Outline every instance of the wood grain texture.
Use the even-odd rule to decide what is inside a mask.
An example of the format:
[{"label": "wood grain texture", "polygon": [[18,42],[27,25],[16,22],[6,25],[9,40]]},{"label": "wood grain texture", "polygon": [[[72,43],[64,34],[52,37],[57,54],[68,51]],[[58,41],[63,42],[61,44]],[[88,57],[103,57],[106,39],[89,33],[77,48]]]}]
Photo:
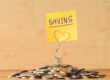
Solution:
[{"label": "wood grain texture", "polygon": [[[0,80],[29,80],[27,79],[20,79],[12,78],[14,79],[10,78],[7,78],[7,75],[10,73],[19,72],[19,70],[0,70]],[[102,74],[105,74],[107,76],[105,78],[91,79],[67,79],[70,80],[109,80],[110,78],[110,70],[96,70],[94,71],[98,71]],[[34,79],[37,80],[42,80],[40,79]],[[54,79],[57,80],[59,79]],[[64,80],[63,78],[62,80]],[[60,78],[60,80],[61,80],[61,79]]]},{"label": "wood grain texture", "polygon": [[63,58],[63,63],[67,64],[71,64],[78,67],[91,69],[94,68],[101,69],[105,69],[110,68],[110,16],[110,0],[0,0],[0,68],[1,70],[18,69],[32,69],[42,65],[49,64],[53,64],[55,63],[54,54],[55,49],[57,45],[57,43],[48,43],[46,39],[46,13],[50,12],[54,12],[71,10],[75,9],[77,11],[78,39],[77,41],[73,41],[62,43],[59,53],[61,53],[61,54]]}]

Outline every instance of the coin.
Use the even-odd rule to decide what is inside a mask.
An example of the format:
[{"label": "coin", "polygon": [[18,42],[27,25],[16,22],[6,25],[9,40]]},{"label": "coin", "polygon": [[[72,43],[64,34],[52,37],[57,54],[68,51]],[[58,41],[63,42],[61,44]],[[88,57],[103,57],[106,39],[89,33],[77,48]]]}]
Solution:
[{"label": "coin", "polygon": [[53,77],[53,75],[46,75],[42,76],[42,79],[52,79]]},{"label": "coin", "polygon": [[40,69],[41,72],[48,72],[50,70],[46,69]]},{"label": "coin", "polygon": [[81,79],[83,77],[80,75],[72,75],[71,78],[74,79]]},{"label": "coin", "polygon": [[26,73],[20,73],[20,75],[21,77],[26,76],[30,76],[30,73],[28,72],[24,72]]},{"label": "coin", "polygon": [[29,72],[27,71],[29,70],[24,70],[19,73],[22,73]]},{"label": "coin", "polygon": [[80,69],[76,67],[71,66],[73,65],[59,64],[53,64],[55,65],[50,65],[42,66],[38,68],[30,70],[24,70],[20,72],[16,73],[9,74],[8,77],[9,78],[19,78],[26,79],[24,78],[29,79],[42,79],[40,78],[45,79],[72,79],[70,78],[74,79],[89,78],[102,78],[106,76],[102,74],[101,76],[97,71],[93,71],[85,70],[84,68]]},{"label": "coin", "polygon": [[62,72],[56,72],[54,75],[55,77],[59,79],[63,79],[66,75],[66,73]]},{"label": "coin", "polygon": [[23,76],[20,78],[25,79],[26,79],[30,77],[31,76]]}]

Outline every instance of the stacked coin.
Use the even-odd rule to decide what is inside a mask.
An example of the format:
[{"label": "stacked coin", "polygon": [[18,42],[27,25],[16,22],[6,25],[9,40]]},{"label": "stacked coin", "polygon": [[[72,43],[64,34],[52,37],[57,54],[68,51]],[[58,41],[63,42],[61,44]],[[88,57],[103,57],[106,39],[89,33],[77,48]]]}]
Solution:
[{"label": "stacked coin", "polygon": [[9,78],[21,78],[25,79],[23,78],[32,79],[67,79],[65,78],[75,79],[90,78],[102,78],[106,75],[100,75],[98,72],[94,71],[90,71],[83,69],[85,68],[81,69],[76,68],[78,67],[73,67],[72,65],[60,64],[55,64],[53,65],[49,66],[51,65],[42,66],[38,68],[31,70],[25,70],[18,73],[13,73],[8,75]]}]

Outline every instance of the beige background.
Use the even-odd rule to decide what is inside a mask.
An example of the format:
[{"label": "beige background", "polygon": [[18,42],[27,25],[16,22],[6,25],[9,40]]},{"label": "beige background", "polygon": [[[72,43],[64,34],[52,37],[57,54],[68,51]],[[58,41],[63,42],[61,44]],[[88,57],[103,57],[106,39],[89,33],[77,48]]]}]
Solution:
[{"label": "beige background", "polygon": [[0,0],[0,69],[32,69],[42,65],[49,64],[54,64],[55,62],[54,55],[54,51],[57,45],[57,43],[48,43],[46,39],[46,13],[51,12],[53,12],[71,10],[75,9],[77,12],[78,35],[78,39],[77,41],[73,41],[62,43],[61,49],[60,49],[59,53],[62,53],[63,61],[63,63],[67,64],[71,64],[78,67],[90,69],[95,68],[101,69],[110,68],[110,16],[110,0]]}]

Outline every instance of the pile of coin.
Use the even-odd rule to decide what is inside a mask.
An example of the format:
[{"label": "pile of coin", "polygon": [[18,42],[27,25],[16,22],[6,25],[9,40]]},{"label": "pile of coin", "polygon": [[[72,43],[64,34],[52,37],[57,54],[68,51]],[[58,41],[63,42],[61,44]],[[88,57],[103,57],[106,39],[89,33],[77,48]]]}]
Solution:
[{"label": "pile of coin", "polygon": [[82,69],[76,68],[78,67],[73,67],[72,65],[60,64],[55,64],[53,65],[49,66],[51,65],[42,66],[38,68],[31,70],[25,70],[18,73],[13,73],[8,75],[9,78],[21,78],[25,79],[23,78],[32,79],[67,79],[65,78],[75,79],[90,78],[102,78],[106,75],[100,75],[98,72],[94,71],[85,70],[84,68]]}]

